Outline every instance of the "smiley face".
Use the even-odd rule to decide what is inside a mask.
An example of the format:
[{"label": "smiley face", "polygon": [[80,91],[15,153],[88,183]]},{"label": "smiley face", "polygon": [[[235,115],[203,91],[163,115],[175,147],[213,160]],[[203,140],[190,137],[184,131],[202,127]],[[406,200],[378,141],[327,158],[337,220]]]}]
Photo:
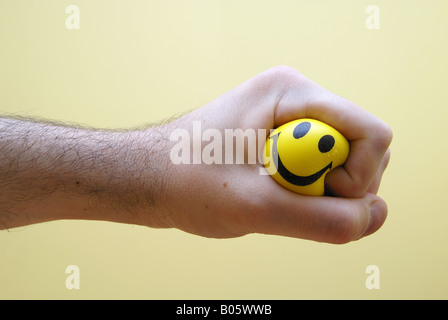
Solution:
[{"label": "smiley face", "polygon": [[343,135],[333,128],[322,122],[312,119],[299,119],[285,124],[272,131],[266,142],[263,154],[264,162],[266,168],[269,174],[280,184],[290,190],[299,193],[307,195],[315,195],[320,196],[324,194],[324,183],[326,174],[333,169],[344,164],[349,154],[349,144]]}]

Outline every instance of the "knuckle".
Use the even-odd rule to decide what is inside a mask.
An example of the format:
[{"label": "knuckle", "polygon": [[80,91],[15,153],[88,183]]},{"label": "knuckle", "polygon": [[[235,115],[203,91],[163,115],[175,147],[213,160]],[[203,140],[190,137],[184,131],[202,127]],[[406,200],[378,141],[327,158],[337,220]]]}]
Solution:
[{"label": "knuckle", "polygon": [[306,78],[300,73],[300,72],[293,68],[289,66],[283,65],[279,65],[269,69],[265,72],[263,73],[267,78],[267,79],[271,81],[285,83],[283,82],[296,81],[302,79],[302,80]]},{"label": "knuckle", "polygon": [[386,150],[390,145],[392,141],[393,137],[393,132],[391,128],[391,127],[384,123],[382,123],[379,130],[377,130],[376,144],[379,149]]},{"label": "knuckle", "polygon": [[364,195],[368,188],[369,184],[370,178],[365,175],[354,175],[348,179],[345,183],[341,183],[337,191],[336,195],[347,198],[360,198]]},{"label": "knuckle", "polygon": [[352,184],[349,187],[348,185],[349,190],[349,194],[352,195],[353,198],[359,198],[363,196],[367,190],[368,186],[368,185],[365,181],[365,179],[363,179],[360,177],[357,179],[353,180]]},{"label": "knuckle", "polygon": [[284,95],[291,91],[297,90],[297,88],[308,87],[314,83],[295,69],[289,66],[284,65],[280,65],[271,68],[259,74],[252,79],[247,87],[249,91],[245,92],[247,97],[253,97],[254,100],[259,101],[260,97],[263,97],[267,101],[271,101],[273,105],[277,105]]},{"label": "knuckle", "polygon": [[361,232],[365,229],[359,216],[352,208],[346,208],[344,212],[338,212],[337,214],[331,222],[328,227],[328,242],[335,244],[345,244],[357,239],[364,232]]},{"label": "knuckle", "polygon": [[270,69],[270,71],[274,74],[278,75],[282,75],[297,74],[298,72],[297,70],[289,66],[285,65],[279,65]]}]

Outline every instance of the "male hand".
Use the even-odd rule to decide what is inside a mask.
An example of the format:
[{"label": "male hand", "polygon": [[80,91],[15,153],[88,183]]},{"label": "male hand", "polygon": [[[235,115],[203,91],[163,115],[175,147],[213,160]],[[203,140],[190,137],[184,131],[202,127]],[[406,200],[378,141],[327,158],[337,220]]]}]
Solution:
[{"label": "male hand", "polygon": [[[385,201],[376,195],[380,185],[381,178],[390,158],[389,146],[392,139],[392,131],[385,123],[355,104],[326,90],[291,68],[282,66],[267,70],[204,106],[158,129],[167,137],[176,129],[185,129],[192,135],[192,121],[200,121],[202,131],[212,128],[220,130],[224,135],[224,129],[265,129],[268,135],[270,130],[292,120],[303,118],[313,118],[329,124],[344,135],[350,143],[350,154],[344,166],[333,170],[326,176],[326,185],[334,196],[315,197],[299,195],[280,186],[269,175],[260,175],[261,164],[173,164],[167,159],[167,172],[162,200],[156,215],[151,217],[149,225],[161,227],[174,227],[191,233],[209,237],[223,238],[240,236],[250,233],[259,233],[279,235],[339,244],[362,238],[378,230],[386,220],[387,208]],[[162,153],[167,154],[176,142],[169,142]]]}]

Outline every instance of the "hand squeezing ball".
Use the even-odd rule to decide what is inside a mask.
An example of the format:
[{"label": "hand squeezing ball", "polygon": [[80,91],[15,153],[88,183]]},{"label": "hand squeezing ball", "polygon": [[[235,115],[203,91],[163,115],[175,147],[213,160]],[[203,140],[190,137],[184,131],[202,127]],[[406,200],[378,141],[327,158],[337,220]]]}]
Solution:
[{"label": "hand squeezing ball", "polygon": [[299,119],[285,124],[272,131],[267,140],[264,149],[263,156],[266,169],[271,176],[275,180],[281,185],[290,190],[302,194],[320,196],[324,195],[326,174],[335,168],[344,164],[349,154],[349,144],[345,137],[335,129],[324,123],[313,119]]}]

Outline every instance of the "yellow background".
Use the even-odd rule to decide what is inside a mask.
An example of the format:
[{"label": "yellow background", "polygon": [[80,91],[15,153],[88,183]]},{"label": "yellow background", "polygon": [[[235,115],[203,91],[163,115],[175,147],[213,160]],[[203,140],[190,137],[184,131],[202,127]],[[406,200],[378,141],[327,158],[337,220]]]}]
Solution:
[{"label": "yellow background", "polygon": [[[389,203],[389,216],[382,229],[366,239],[340,246],[274,236],[253,235],[227,240],[206,239],[176,230],[158,230],[108,222],[65,221],[53,222],[0,232],[0,299],[26,298],[91,299],[121,298],[154,299],[353,299],[448,299],[448,208],[445,192],[447,185],[448,121],[448,2],[444,0],[346,0],[272,1],[250,0],[203,1],[33,0],[0,1],[0,111],[111,128],[133,126],[166,118],[201,106],[249,78],[273,66],[282,64],[292,66],[323,86],[355,102],[386,121],[393,129],[392,159],[379,193]],[[80,268],[80,290],[70,290],[65,287],[65,268],[72,263]],[[80,30],[67,30],[65,8],[73,4],[80,8]],[[374,4],[380,9],[380,30],[368,30],[365,25],[367,6]],[[366,267],[373,264],[381,270],[379,290],[366,290]]]}]

